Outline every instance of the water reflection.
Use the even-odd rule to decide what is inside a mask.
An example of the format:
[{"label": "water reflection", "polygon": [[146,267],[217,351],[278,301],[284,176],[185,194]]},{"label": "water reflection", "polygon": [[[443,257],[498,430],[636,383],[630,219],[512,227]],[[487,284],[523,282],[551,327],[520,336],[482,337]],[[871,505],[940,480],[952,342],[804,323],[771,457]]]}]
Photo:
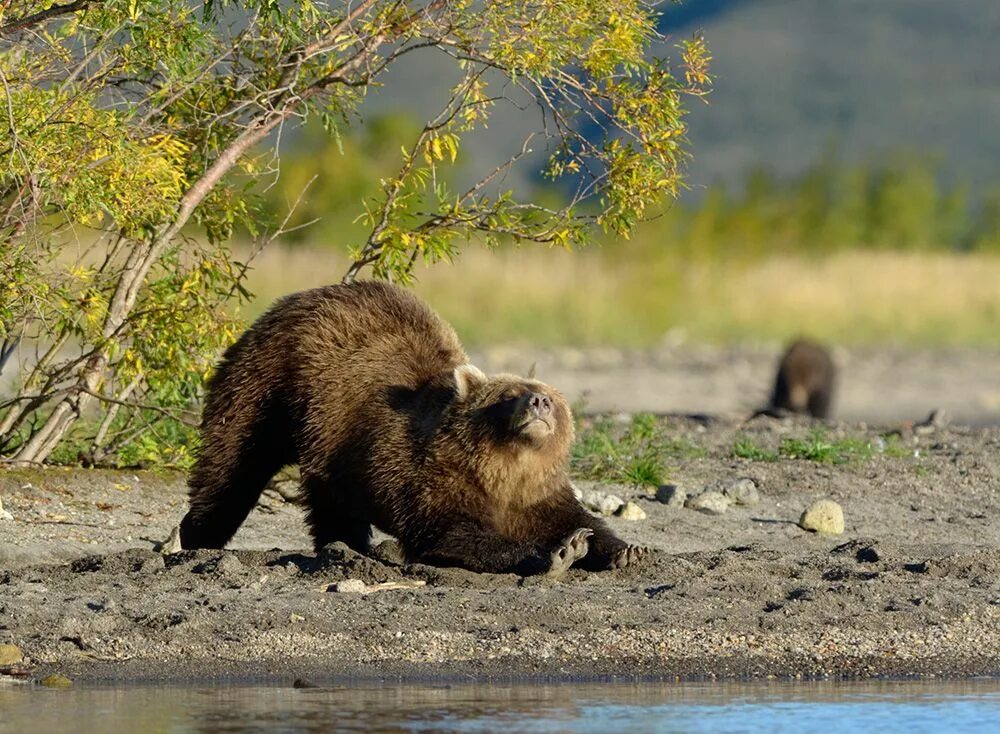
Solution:
[{"label": "water reflection", "polygon": [[886,729],[913,731],[987,731],[1000,721],[1000,680],[973,680],[956,683],[912,682],[848,683],[658,684],[564,683],[560,684],[391,686],[387,685],[333,685],[303,689],[273,686],[181,686],[83,687],[62,691],[20,687],[0,688],[0,732],[147,732],[220,734],[224,732],[437,731],[474,732],[742,731],[787,732],[828,729],[863,732]]}]

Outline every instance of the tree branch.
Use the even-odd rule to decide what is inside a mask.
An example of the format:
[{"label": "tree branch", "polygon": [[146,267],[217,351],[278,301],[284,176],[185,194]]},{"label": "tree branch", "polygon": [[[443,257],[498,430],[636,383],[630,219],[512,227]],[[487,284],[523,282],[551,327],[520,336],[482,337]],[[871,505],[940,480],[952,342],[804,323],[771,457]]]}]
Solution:
[{"label": "tree branch", "polygon": [[52,18],[68,14],[84,9],[95,2],[102,4],[103,0],[76,0],[63,5],[55,5],[47,9],[9,22],[0,26],[0,36],[5,36],[41,23]]}]

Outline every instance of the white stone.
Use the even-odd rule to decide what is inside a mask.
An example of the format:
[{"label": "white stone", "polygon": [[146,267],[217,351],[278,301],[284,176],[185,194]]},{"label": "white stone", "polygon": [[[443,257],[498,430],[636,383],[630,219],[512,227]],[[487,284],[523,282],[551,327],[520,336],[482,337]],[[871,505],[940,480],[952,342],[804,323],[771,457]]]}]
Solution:
[{"label": "white stone", "polygon": [[367,587],[365,583],[359,579],[346,579],[346,580],[338,582],[332,585],[331,590],[340,593],[366,593]]},{"label": "white stone", "polygon": [[659,486],[656,492],[656,500],[671,507],[682,507],[688,497],[687,492],[683,489],[676,485],[670,484]]},{"label": "white stone", "polygon": [[625,504],[625,501],[616,495],[590,490],[584,490],[582,494],[580,501],[586,507],[591,510],[607,516],[614,514],[621,507]]},{"label": "white stone", "polygon": [[617,510],[615,514],[616,516],[628,521],[637,521],[645,519],[648,515],[640,506],[633,502],[629,501]]},{"label": "white stone", "polygon": [[727,485],[723,490],[723,494],[735,504],[744,505],[755,505],[759,503],[760,499],[758,490],[755,482],[749,478],[741,478]]},{"label": "white stone", "polygon": [[845,527],[843,511],[840,505],[831,500],[823,499],[812,503],[803,513],[799,521],[799,526],[806,530],[829,535],[841,535],[844,531]]},{"label": "white stone", "polygon": [[710,515],[721,515],[726,511],[731,503],[729,499],[721,493],[713,490],[710,490],[689,498],[685,503],[685,507]]}]

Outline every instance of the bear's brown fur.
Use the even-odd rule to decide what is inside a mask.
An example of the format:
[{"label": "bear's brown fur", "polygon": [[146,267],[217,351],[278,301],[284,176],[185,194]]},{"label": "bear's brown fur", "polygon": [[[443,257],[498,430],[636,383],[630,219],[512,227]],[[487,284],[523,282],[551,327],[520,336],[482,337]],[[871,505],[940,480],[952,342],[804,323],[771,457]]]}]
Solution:
[{"label": "bear's brown fur", "polygon": [[769,407],[773,411],[788,411],[810,415],[817,418],[828,418],[834,389],[835,367],[828,351],[823,347],[811,341],[800,339],[790,345],[780,360]]},{"label": "bear's brown fur", "polygon": [[368,549],[372,524],[398,538],[409,560],[494,572],[560,572],[579,559],[582,567],[597,569],[627,565],[645,550],[626,545],[576,501],[566,472],[573,433],[571,413],[561,393],[535,380],[504,374],[488,378],[470,363],[451,327],[411,293],[387,284],[368,281],[304,291],[278,301],[227,351],[209,384],[202,425],[202,448],[190,477],[190,508],[181,525],[181,546],[222,548],[246,518],[270,477],[285,464],[300,464],[303,498],[316,548],[339,540],[362,552]]}]

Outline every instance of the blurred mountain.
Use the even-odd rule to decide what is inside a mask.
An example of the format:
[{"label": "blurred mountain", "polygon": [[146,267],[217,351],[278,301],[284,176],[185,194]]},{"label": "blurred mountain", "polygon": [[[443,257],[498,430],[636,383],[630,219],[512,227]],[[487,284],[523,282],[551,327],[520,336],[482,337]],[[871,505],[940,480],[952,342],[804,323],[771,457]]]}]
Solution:
[{"label": "blurred mountain", "polygon": [[[717,181],[736,182],[754,167],[765,167],[781,175],[799,173],[833,150],[844,160],[870,159],[903,152],[936,158],[946,178],[976,186],[1000,181],[1000,0],[689,0],[683,5],[666,7],[661,29],[675,40],[702,30],[714,55],[715,88],[708,105],[693,101],[689,135],[694,153],[688,182],[696,188]],[[457,78],[453,65],[435,56],[412,54],[367,104],[366,113],[405,109],[424,117],[431,114]],[[474,169],[480,171],[519,148],[527,111],[510,107],[498,111],[488,131],[474,137],[466,149],[475,151]],[[530,182],[530,169],[511,183]]]},{"label": "blurred mountain", "polygon": [[[690,171],[692,185],[741,176],[749,167],[764,166],[783,174],[802,171],[832,147],[846,160],[905,151],[939,158],[944,175],[974,185],[998,183],[1000,176],[1000,2],[993,0],[735,0],[692,0],[689,7],[667,12],[663,30],[680,36],[702,28],[713,50],[716,86],[709,106],[696,105],[689,120],[695,158]],[[701,4],[712,11],[700,17],[690,10]]]}]

